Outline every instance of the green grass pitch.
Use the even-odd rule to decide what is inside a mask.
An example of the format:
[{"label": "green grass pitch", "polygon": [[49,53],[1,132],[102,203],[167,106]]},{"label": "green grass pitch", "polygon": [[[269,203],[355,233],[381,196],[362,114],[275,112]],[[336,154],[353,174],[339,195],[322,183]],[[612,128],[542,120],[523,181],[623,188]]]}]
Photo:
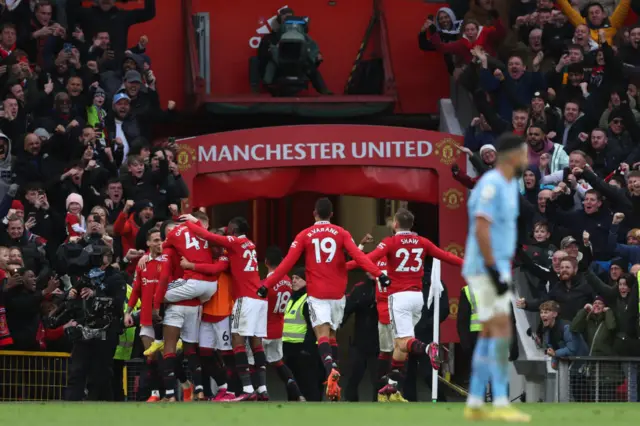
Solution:
[{"label": "green grass pitch", "polygon": [[[25,403],[21,404],[7,403],[0,404],[0,425],[51,426],[163,426],[167,425],[204,426],[218,425],[227,426],[379,426],[449,426],[474,424],[462,419],[463,404],[404,403],[239,403],[233,404],[199,403],[151,404],[139,403]],[[640,412],[640,404],[519,404],[518,407],[533,415],[532,425],[550,425],[573,426],[600,425],[612,426],[637,425]],[[480,425],[493,424],[498,422],[476,422]]]}]

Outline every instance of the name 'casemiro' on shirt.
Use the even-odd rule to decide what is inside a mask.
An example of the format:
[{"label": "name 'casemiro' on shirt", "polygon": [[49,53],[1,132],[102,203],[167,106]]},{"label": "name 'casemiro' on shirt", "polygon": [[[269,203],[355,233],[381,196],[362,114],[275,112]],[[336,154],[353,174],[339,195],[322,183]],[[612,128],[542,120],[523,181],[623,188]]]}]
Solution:
[{"label": "name 'casemiro' on shirt", "polygon": [[428,141],[392,141],[364,142],[360,141],[347,143],[341,142],[313,142],[307,143],[283,144],[273,143],[246,145],[215,145],[208,147],[200,146],[198,150],[198,162],[272,161],[318,160],[371,159],[396,159],[428,157],[433,151],[433,144]]}]

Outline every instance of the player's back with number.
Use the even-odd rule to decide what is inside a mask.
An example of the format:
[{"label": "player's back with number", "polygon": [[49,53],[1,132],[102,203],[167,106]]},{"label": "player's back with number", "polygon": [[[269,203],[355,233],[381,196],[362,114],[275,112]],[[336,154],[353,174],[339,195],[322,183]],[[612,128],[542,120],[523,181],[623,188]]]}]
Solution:
[{"label": "player's back with number", "polygon": [[424,261],[432,243],[425,238],[417,235],[411,232],[398,232],[393,236],[385,238],[379,245],[386,250],[387,260],[388,275],[391,280],[391,285],[388,290],[388,294],[392,294],[405,291],[422,291],[422,279],[424,275]]},{"label": "player's back with number", "polygon": [[255,244],[245,236],[225,236],[230,243],[227,249],[231,274],[233,282],[233,298],[236,300],[242,297],[258,298],[257,291],[260,287],[260,280],[258,268],[258,262]]},{"label": "player's back with number", "polygon": [[292,247],[297,244],[302,246],[305,252],[305,262],[307,287],[309,296],[324,299],[341,299],[346,291],[347,281],[347,271],[344,251],[345,239],[352,241],[351,235],[341,227],[327,222],[318,222],[297,235]]},{"label": "player's back with number", "polygon": [[[178,256],[178,263],[180,258],[184,257],[190,262],[196,264],[206,264],[212,262],[212,255],[207,241],[192,234],[186,226],[180,225],[171,231],[167,236],[164,247],[169,248],[173,248],[176,252]],[[207,281],[211,278],[203,274],[192,270],[186,270],[184,273],[184,279],[195,279]]]},{"label": "player's back with number", "polygon": [[268,305],[267,328],[267,339],[278,339],[282,337],[284,322],[284,316],[287,304],[290,299],[293,292],[292,285],[290,278],[286,276],[276,284],[268,294]]}]

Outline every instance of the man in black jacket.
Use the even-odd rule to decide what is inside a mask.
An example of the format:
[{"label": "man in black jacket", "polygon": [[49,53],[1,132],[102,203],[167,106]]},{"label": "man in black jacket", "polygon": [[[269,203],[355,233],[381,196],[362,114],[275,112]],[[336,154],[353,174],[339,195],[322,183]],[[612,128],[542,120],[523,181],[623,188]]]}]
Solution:
[{"label": "man in black jacket", "polygon": [[109,401],[113,399],[112,383],[113,373],[113,358],[119,335],[122,331],[122,308],[126,299],[126,281],[120,270],[111,266],[113,254],[110,248],[102,243],[99,235],[82,241],[90,261],[87,269],[91,268],[91,264],[98,257],[100,266],[91,269],[91,274],[98,277],[92,280],[94,284],[93,288],[85,287],[78,291],[74,288],[69,291],[68,298],[74,300],[80,298],[88,301],[95,297],[113,298],[114,318],[109,325],[103,337],[89,340],[79,340],[74,343],[72,351],[68,385],[65,396],[65,400],[76,401],[83,400],[85,387],[89,390],[87,399],[93,401]]},{"label": "man in black jacket", "polygon": [[[352,402],[359,402],[358,388],[369,366],[376,364],[379,350],[378,333],[378,316],[375,297],[375,290],[376,280],[368,277],[364,281],[356,284],[347,295],[343,321],[344,325],[351,315],[355,315],[353,336],[351,342],[349,356],[351,374],[345,392],[345,400]],[[373,392],[369,401],[377,401],[378,379],[374,375],[377,369],[370,369],[372,375],[371,380]]]},{"label": "man in black jacket", "polygon": [[156,14],[156,0],[144,0],[144,9],[122,10],[115,6],[116,0],[101,0],[97,1],[97,5],[90,8],[82,8],[82,0],[68,0],[67,6],[68,28],[74,28],[80,24],[88,40],[92,39],[97,29],[104,28],[108,30],[112,47],[115,52],[124,52],[127,48],[127,41],[129,28],[133,25],[146,22],[153,19]]}]

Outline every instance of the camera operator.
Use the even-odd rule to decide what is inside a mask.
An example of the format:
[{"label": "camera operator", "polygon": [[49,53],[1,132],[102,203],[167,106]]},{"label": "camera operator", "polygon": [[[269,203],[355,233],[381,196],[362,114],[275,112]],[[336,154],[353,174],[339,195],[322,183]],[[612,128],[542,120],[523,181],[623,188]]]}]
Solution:
[{"label": "camera operator", "polygon": [[126,281],[119,269],[113,266],[113,249],[104,241],[104,230],[98,216],[90,215],[88,222],[88,233],[81,239],[76,239],[60,247],[58,253],[61,268],[66,272],[72,287],[68,294],[68,301],[58,311],[53,322],[64,322],[69,315],[77,322],[77,327],[69,327],[65,331],[73,343],[68,385],[65,400],[79,401],[84,399],[86,387],[88,391],[88,400],[97,401],[108,401],[113,399],[112,385],[113,371],[113,358],[119,336],[122,332],[123,312],[122,308],[126,299]]},{"label": "camera operator", "polygon": [[[317,44],[308,34],[308,17],[295,17],[292,8],[287,7],[280,10],[272,32],[263,38],[258,48],[258,69],[265,85],[269,86],[273,84],[278,85],[279,81],[283,82],[282,92],[273,94],[289,95],[304,88],[295,86],[291,77],[304,77],[308,79],[318,93],[328,95],[332,94],[328,89],[324,80],[318,69],[324,59]],[[258,90],[255,80],[252,84],[254,92]]]}]

